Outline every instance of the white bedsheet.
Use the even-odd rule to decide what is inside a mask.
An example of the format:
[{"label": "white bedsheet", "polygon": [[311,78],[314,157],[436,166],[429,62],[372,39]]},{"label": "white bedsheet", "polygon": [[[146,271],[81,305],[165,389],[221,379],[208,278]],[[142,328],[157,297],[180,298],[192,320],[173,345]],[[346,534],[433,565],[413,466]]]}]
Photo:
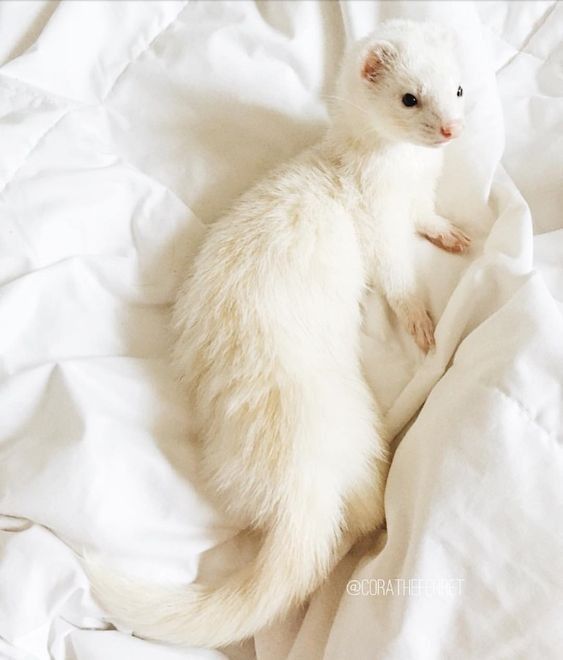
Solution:
[{"label": "white bedsheet", "polygon": [[[563,5],[552,2],[73,2],[2,2],[0,15],[0,657],[21,660],[156,660],[206,658],[417,660],[451,658],[560,659],[563,647]],[[74,552],[86,548],[104,553],[119,567],[155,581],[191,581],[198,571],[216,579],[248,559],[254,548],[198,494],[197,469],[182,399],[167,364],[169,303],[203,228],[262,173],[315,140],[322,133],[335,66],[345,44],[390,16],[435,17],[459,28],[468,112],[468,130],[450,150],[439,197],[444,210],[477,237],[470,257],[450,256],[420,241],[420,272],[438,325],[436,352],[423,359],[376,296],[369,301],[364,349],[369,376],[393,432],[403,436],[392,464],[386,496],[388,530],[369,551],[348,556],[308,606],[240,647],[224,651],[170,648],[113,630],[92,598]]]}]

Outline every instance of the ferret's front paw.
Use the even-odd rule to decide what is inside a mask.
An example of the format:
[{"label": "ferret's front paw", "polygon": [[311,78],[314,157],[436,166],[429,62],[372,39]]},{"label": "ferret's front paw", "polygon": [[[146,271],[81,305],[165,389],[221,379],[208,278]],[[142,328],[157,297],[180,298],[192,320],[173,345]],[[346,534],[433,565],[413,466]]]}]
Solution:
[{"label": "ferret's front paw", "polygon": [[426,353],[435,345],[434,334],[434,324],[430,316],[422,304],[415,306],[410,306],[403,310],[401,314],[401,318],[407,330],[413,337],[417,345]]},{"label": "ferret's front paw", "polygon": [[452,253],[462,253],[469,249],[471,242],[471,238],[453,224],[449,223],[448,227],[438,230],[430,230],[426,229],[421,232],[425,238],[438,247]]}]

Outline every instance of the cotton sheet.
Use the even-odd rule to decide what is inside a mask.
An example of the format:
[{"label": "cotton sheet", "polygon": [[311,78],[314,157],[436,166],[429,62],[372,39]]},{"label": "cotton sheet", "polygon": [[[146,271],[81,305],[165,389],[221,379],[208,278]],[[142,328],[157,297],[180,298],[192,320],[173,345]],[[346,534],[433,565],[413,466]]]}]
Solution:
[{"label": "cotton sheet", "polygon": [[[555,2],[214,2],[3,2],[0,10],[0,657],[12,660],[162,660],[204,658],[419,660],[450,658],[557,659],[563,652],[563,157],[563,6]],[[326,107],[339,58],[346,44],[395,16],[438,19],[458,29],[467,103],[467,129],[449,149],[439,192],[440,208],[476,238],[470,256],[447,255],[421,240],[417,255],[420,277],[437,323],[437,351],[424,358],[375,294],[368,301],[363,345],[367,373],[397,446],[386,491],[387,530],[347,556],[307,606],[242,645],[219,651],[169,647],[116,630],[92,597],[76,555],[85,549],[104,554],[116,567],[155,582],[217,579],[251,559],[255,541],[240,534],[201,495],[189,416],[167,360],[171,340],[167,324],[175,290],[206,228],[238,194],[271,168],[317,140],[327,123]]]}]

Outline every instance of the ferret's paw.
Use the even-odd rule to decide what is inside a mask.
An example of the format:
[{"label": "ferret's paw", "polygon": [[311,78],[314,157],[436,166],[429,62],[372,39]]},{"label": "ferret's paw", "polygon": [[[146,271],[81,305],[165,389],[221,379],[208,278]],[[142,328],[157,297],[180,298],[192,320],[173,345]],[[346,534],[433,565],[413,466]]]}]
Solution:
[{"label": "ferret's paw", "polygon": [[437,231],[429,230],[424,230],[422,233],[425,238],[438,247],[452,253],[462,253],[467,251],[471,244],[471,238],[457,227],[449,222],[448,227]]},{"label": "ferret's paw", "polygon": [[417,345],[426,353],[435,345],[434,334],[434,324],[429,314],[423,306],[417,306],[415,307],[409,307],[403,314],[405,325],[407,330],[413,337]]}]

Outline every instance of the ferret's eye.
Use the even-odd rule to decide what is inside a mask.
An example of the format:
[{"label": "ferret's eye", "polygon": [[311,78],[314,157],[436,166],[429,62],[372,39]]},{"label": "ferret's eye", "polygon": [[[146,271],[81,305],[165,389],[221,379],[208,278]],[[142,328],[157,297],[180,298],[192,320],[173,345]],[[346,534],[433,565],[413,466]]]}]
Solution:
[{"label": "ferret's eye", "polygon": [[457,97],[462,97],[463,95],[463,89],[460,85],[457,90]]},{"label": "ferret's eye", "polygon": [[411,107],[415,106],[418,102],[417,98],[413,95],[409,93],[406,93],[402,98],[402,103],[407,107]]}]

